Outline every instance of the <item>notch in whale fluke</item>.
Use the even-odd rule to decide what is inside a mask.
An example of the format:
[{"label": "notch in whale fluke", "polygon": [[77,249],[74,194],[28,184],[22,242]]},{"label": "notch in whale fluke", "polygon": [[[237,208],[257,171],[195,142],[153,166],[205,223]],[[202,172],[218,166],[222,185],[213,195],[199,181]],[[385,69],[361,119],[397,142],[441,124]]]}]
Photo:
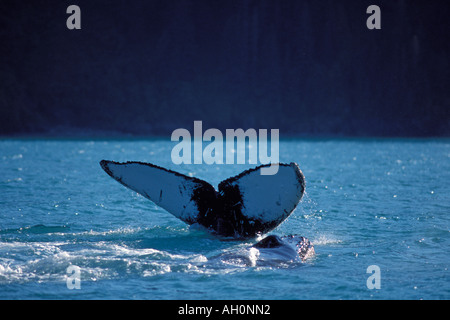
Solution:
[{"label": "notch in whale fluke", "polygon": [[243,172],[220,183],[217,190],[206,181],[192,177],[148,163],[138,162],[128,162],[122,163],[105,160],[101,160],[100,164],[104,171],[118,182],[144,196],[176,217],[189,224],[198,223],[221,236],[240,238],[247,238],[268,232],[276,227],[290,215],[302,198],[305,188],[305,181],[304,176],[296,163],[284,164],[279,162],[277,175],[261,175],[260,170],[273,164],[263,165]]}]

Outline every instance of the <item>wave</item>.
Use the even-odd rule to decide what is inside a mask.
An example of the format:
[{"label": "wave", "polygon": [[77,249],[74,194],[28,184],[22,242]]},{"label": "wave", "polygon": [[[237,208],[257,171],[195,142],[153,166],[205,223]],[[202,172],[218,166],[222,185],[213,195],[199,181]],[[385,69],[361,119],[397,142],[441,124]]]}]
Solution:
[{"label": "wave", "polygon": [[[71,265],[80,267],[82,280],[87,282],[112,279],[122,279],[128,277],[147,277],[158,276],[170,273],[181,273],[211,275],[225,274],[245,271],[249,268],[261,269],[297,266],[295,261],[281,263],[277,259],[274,263],[260,258],[258,250],[249,249],[251,243],[225,242],[197,230],[190,233],[185,230],[173,230],[174,234],[158,237],[158,228],[122,228],[106,231],[89,231],[65,233],[65,238],[59,228],[51,228],[40,225],[25,229],[27,239],[0,242],[0,284],[28,283],[33,282],[65,282],[68,276],[67,269]],[[52,234],[44,241],[37,241],[42,233]],[[35,235],[34,241],[29,241],[31,235]],[[62,230],[69,231],[69,227],[63,227]],[[20,232],[17,230],[12,230],[8,232]],[[124,234],[132,236],[123,238]],[[109,237],[112,234],[120,237]]]},{"label": "wave", "polygon": [[0,235],[3,234],[9,234],[13,233],[24,234],[42,234],[61,233],[65,233],[69,228],[69,227],[65,225],[59,226],[47,226],[40,224],[36,225],[17,228],[13,228],[0,230]]},{"label": "wave", "polygon": [[58,281],[65,281],[67,275],[67,268],[72,265],[80,267],[84,281],[95,281],[103,279],[110,279],[132,274],[147,276],[161,274],[169,272],[182,272],[192,270],[192,265],[199,265],[207,261],[206,257],[200,254],[192,253],[176,253],[150,248],[133,248],[125,244],[108,241],[102,241],[93,243],[87,242],[78,243],[73,241],[47,242],[15,242],[0,243],[0,284],[11,283]]}]

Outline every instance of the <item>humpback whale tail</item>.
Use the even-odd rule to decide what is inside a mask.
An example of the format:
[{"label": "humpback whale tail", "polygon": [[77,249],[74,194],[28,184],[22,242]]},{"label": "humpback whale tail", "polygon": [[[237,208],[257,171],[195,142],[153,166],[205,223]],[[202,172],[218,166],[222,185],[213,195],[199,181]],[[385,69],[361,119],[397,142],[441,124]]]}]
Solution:
[{"label": "humpback whale tail", "polygon": [[305,189],[305,180],[303,174],[296,163],[284,164],[280,163],[278,172],[274,175],[260,175],[260,169],[271,165],[263,165],[243,172],[236,176],[226,179],[219,184],[218,191],[206,181],[192,177],[148,163],[136,162],[119,163],[114,161],[102,160],[100,164],[104,171],[118,182],[144,196],[176,217],[189,224],[197,223],[224,237],[247,238],[268,232],[276,227],[291,214],[301,199]]}]

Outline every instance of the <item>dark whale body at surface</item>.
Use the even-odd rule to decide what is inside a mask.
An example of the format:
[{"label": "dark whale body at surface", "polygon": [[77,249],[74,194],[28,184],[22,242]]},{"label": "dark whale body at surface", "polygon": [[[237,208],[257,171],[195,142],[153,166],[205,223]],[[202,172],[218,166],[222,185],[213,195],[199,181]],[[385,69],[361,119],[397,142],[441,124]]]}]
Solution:
[{"label": "dark whale body at surface", "polygon": [[261,249],[273,249],[289,255],[289,252],[291,252],[290,256],[294,258],[298,256],[303,261],[315,254],[314,248],[311,242],[306,238],[301,236],[291,235],[281,237],[276,235],[269,235],[251,247]]},{"label": "dark whale body at surface", "polygon": [[315,253],[314,247],[309,240],[303,237],[295,235],[280,236],[271,234],[267,236],[253,245],[244,247],[239,245],[230,250],[226,250],[222,252],[217,256],[209,257],[208,260],[211,264],[219,263],[219,265],[226,264],[235,266],[254,267],[274,267],[276,268],[281,266],[286,267],[290,266],[293,267],[298,266],[298,263],[306,262],[306,260],[313,257]]}]

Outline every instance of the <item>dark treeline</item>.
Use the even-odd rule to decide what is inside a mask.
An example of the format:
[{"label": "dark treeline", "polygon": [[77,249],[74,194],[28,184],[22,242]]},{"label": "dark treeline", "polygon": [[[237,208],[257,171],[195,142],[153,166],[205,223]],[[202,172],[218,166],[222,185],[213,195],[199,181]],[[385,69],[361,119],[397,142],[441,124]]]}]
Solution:
[{"label": "dark treeline", "polygon": [[[186,0],[104,1],[100,0],[46,1],[17,1],[1,0],[0,5],[0,135],[41,134],[61,135],[74,134],[104,134],[169,135],[178,127],[192,128],[194,120],[202,120],[204,128],[279,128],[281,137],[291,135],[400,136],[450,136],[449,3],[445,1],[283,0]],[[76,3],[81,9],[81,30],[67,30],[66,25],[66,7]],[[381,8],[381,30],[368,30],[366,8],[375,3]]]}]

